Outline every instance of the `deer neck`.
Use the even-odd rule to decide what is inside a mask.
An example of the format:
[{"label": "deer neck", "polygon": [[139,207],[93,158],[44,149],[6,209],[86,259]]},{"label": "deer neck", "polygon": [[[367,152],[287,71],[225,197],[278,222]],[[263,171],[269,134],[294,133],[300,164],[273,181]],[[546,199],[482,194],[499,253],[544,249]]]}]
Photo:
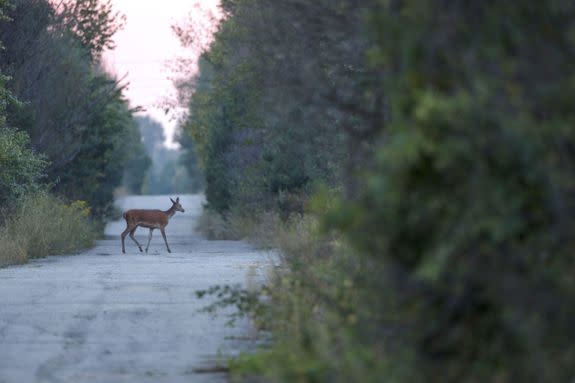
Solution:
[{"label": "deer neck", "polygon": [[175,206],[172,206],[171,208],[164,212],[168,217],[170,220],[172,217],[176,212]]}]

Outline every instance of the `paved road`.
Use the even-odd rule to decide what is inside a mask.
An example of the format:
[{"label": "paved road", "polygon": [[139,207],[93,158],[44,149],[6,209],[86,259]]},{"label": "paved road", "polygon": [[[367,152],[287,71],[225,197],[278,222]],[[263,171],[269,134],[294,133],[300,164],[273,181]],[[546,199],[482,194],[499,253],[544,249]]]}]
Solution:
[{"label": "paved road", "polygon": [[[104,383],[127,382],[225,382],[224,374],[197,372],[215,365],[215,361],[249,346],[249,324],[239,321],[235,327],[227,327],[225,315],[212,316],[197,311],[208,303],[206,299],[198,300],[193,291],[217,284],[245,283],[249,280],[262,280],[273,258],[269,253],[255,251],[245,243],[234,241],[208,241],[192,231],[201,209],[202,196],[181,196],[181,203],[187,212],[177,214],[171,221],[166,230],[172,253],[168,254],[159,232],[155,232],[148,254],[140,254],[131,240],[126,238],[126,254],[122,255],[118,234],[125,228],[122,222],[111,222],[106,229],[107,239],[98,241],[97,246],[79,255],[49,257],[21,266],[0,269],[0,383],[55,382],[99,382]],[[133,196],[118,201],[123,208],[142,207],[167,209],[170,205],[168,197],[148,196]],[[137,238],[141,243],[147,239],[147,229],[138,229]]]}]

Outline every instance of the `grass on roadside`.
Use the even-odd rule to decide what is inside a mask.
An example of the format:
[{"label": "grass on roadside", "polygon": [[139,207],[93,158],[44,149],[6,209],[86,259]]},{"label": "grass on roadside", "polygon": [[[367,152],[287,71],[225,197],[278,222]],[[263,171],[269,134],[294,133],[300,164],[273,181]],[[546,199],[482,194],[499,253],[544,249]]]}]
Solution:
[{"label": "grass on roadside", "polygon": [[231,212],[225,216],[207,209],[205,209],[198,222],[196,229],[203,234],[210,240],[237,240],[246,239],[255,245],[261,248],[266,248],[278,246],[275,242],[276,232],[281,226],[281,221],[278,214],[274,212],[267,212],[259,215],[251,214],[250,215],[235,211]]},{"label": "grass on roadside", "polygon": [[55,197],[45,194],[38,194],[20,199],[17,205],[8,213],[0,230],[0,266],[25,263],[30,259],[49,255],[70,253],[90,246],[98,235],[95,225],[88,218],[90,212],[85,202],[77,201],[67,204]]},{"label": "grass on roadside", "polygon": [[244,353],[230,362],[230,369],[235,381],[242,381],[247,377],[259,376],[274,382],[380,382],[384,375],[388,381],[416,381],[412,368],[413,355],[399,345],[394,350],[395,355],[402,355],[403,364],[393,364],[385,356],[387,352],[383,340],[392,330],[399,319],[392,299],[385,294],[388,290],[384,272],[377,263],[364,259],[359,259],[352,249],[337,237],[322,232],[318,220],[312,216],[303,216],[278,226],[275,230],[276,246],[281,251],[283,266],[272,275],[262,292],[262,300],[267,303],[262,315],[256,315],[254,323],[259,324],[271,335],[270,345],[253,353]]},{"label": "grass on roadside", "polygon": [[234,381],[258,377],[280,382],[299,381],[329,381],[338,382],[355,381],[378,382],[384,372],[395,377],[408,374],[405,369],[382,364],[382,351],[380,340],[372,337],[374,320],[381,312],[380,307],[372,303],[377,280],[368,280],[368,270],[374,272],[373,265],[358,262],[347,247],[335,238],[321,232],[318,220],[312,215],[297,215],[282,221],[277,213],[269,212],[257,217],[248,218],[231,215],[226,219],[212,215],[209,222],[218,222],[222,234],[232,233],[237,240],[237,233],[244,231],[244,238],[259,247],[280,249],[282,265],[271,274],[268,281],[255,298],[249,291],[227,286],[214,287],[211,292],[218,297],[219,303],[211,308],[233,305],[242,313],[251,317],[255,326],[261,329],[273,339],[268,346],[232,359],[229,365]]}]

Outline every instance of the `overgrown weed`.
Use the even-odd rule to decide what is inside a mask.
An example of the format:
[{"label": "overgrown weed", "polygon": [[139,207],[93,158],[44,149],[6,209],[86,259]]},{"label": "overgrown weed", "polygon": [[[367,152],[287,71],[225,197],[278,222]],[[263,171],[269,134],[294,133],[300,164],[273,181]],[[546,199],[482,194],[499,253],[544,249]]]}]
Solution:
[{"label": "overgrown weed", "polygon": [[0,266],[24,263],[30,259],[50,255],[71,253],[79,249],[89,247],[97,236],[96,225],[89,220],[90,210],[85,201],[77,201],[67,204],[55,197],[45,194],[36,194],[19,200],[8,215],[0,229]]},{"label": "overgrown weed", "polygon": [[[211,311],[228,306],[236,306],[240,316],[247,315],[251,317],[255,326],[273,340],[269,347],[261,348],[253,353],[246,353],[230,361],[230,370],[237,380],[256,376],[268,378],[272,381],[320,381],[347,382],[351,381],[378,382],[385,372],[392,382],[394,378],[409,376],[409,366],[389,366],[382,363],[384,351],[380,337],[372,336],[382,332],[382,321],[387,321],[390,330],[393,326],[393,305],[389,305],[390,313],[383,319],[380,302],[386,300],[373,295],[383,285],[382,280],[383,271],[368,262],[359,262],[350,249],[334,237],[322,232],[318,219],[313,215],[293,215],[283,220],[274,212],[258,216],[259,222],[250,222],[251,233],[246,236],[247,240],[259,246],[273,247],[280,250],[282,266],[269,275],[268,283],[255,294],[239,287],[219,286],[200,292],[198,296],[213,295],[217,301],[208,307]],[[230,226],[243,220],[228,219],[225,224]],[[395,352],[406,352],[399,348]]]}]

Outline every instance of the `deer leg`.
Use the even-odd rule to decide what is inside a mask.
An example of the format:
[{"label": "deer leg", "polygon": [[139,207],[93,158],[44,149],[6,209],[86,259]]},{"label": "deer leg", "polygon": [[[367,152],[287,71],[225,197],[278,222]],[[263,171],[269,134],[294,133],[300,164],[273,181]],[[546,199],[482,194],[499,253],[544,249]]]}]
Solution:
[{"label": "deer leg", "polygon": [[130,231],[130,229],[129,224],[126,229],[122,232],[121,236],[122,252],[123,253],[125,254],[125,247],[124,242],[126,236]]},{"label": "deer leg", "polygon": [[143,252],[141,245],[139,244],[134,235],[135,232],[137,228],[137,226],[130,231],[130,237],[137,245],[141,253],[142,252]]},{"label": "deer leg", "polygon": [[147,254],[149,246],[152,236],[153,230],[151,227],[149,230],[149,236],[147,245],[145,251]]},{"label": "deer leg", "polygon": [[160,228],[161,232],[162,235],[167,248],[167,250],[170,254],[171,252],[171,251],[168,244],[164,228]]}]

